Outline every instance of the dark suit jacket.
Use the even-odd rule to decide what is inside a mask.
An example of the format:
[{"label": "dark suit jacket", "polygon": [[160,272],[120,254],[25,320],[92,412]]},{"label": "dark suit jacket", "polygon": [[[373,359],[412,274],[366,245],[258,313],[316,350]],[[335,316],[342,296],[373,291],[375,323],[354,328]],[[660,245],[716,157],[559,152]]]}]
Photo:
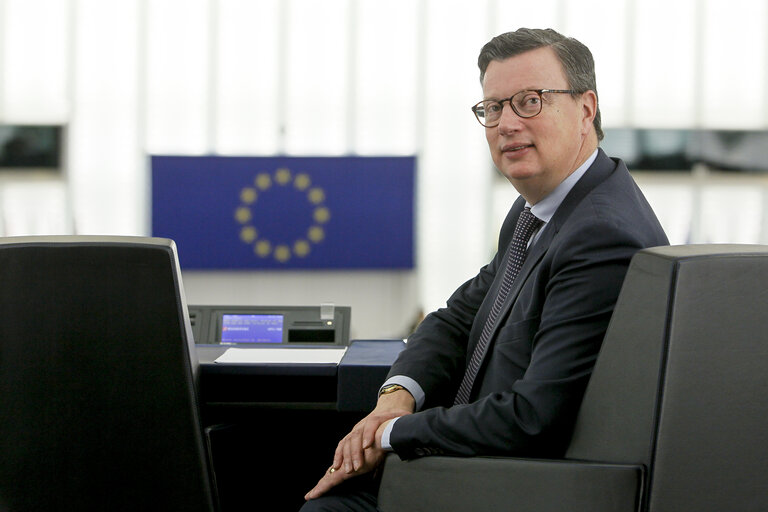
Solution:
[{"label": "dark suit jacket", "polygon": [[480,455],[561,456],[568,444],[574,421],[631,258],[640,249],[669,243],[653,211],[621,161],[608,158],[600,149],[597,159],[567,195],[532,247],[507,299],[467,406],[451,406],[467,363],[477,343],[502,279],[504,254],[525,201],[521,197],[514,203],[500,231],[498,255],[473,278],[462,285],[448,300],[447,307],[430,314],[410,337],[407,345],[388,375],[405,375],[417,381],[426,393],[426,401],[421,412],[399,418],[389,439],[397,454],[406,459],[429,454]]}]

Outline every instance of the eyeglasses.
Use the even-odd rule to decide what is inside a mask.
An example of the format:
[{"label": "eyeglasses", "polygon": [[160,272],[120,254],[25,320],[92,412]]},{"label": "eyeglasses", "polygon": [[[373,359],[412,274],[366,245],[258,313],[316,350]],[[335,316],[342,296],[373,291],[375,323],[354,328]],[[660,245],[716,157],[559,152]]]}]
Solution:
[{"label": "eyeglasses", "polygon": [[547,93],[560,93],[575,94],[574,90],[539,89],[537,90],[523,90],[508,98],[499,100],[482,100],[471,108],[480,124],[488,128],[496,127],[500,122],[504,103],[508,101],[512,109],[520,118],[529,118],[534,117],[540,113],[542,109],[542,94]]}]

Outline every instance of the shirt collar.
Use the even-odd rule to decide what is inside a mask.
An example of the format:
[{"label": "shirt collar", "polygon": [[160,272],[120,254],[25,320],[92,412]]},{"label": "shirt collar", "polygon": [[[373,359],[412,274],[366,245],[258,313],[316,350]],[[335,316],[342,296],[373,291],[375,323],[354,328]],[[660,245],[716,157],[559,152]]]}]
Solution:
[{"label": "shirt collar", "polygon": [[526,207],[531,207],[531,212],[545,224],[549,222],[562,202],[574,186],[585,173],[595,160],[599,151],[596,149],[586,160],[586,161],[567,177],[549,194],[543,199],[532,206],[526,201]]}]

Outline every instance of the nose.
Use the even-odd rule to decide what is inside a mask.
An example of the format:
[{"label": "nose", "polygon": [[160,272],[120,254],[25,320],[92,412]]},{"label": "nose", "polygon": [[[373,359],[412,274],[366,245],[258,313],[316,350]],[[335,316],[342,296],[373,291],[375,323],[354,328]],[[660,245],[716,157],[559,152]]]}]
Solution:
[{"label": "nose", "polygon": [[503,134],[519,131],[523,125],[523,119],[514,112],[509,102],[505,102],[502,107],[502,112],[497,129]]}]

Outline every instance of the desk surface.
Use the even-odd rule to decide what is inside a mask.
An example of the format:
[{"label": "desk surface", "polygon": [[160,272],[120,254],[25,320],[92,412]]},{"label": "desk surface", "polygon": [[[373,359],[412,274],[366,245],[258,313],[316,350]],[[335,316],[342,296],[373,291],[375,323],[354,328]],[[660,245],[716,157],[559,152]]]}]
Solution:
[{"label": "desk surface", "polygon": [[[262,407],[325,408],[343,411],[369,411],[375,404],[377,393],[395,359],[405,345],[402,340],[356,340],[351,343],[339,364],[305,363],[214,363],[216,359],[231,347],[218,345],[198,345],[196,349],[201,368],[201,388],[204,402],[211,407]],[[255,347],[250,350],[261,350]]]},{"label": "desk surface", "polygon": [[[252,375],[337,375],[337,364],[325,364],[283,363],[279,364],[257,363],[216,363],[215,361],[229,349],[234,347],[218,345],[197,345],[196,348],[203,374]],[[261,348],[253,347],[245,350],[261,350]],[[283,350],[292,350],[292,348],[286,348]]]}]

